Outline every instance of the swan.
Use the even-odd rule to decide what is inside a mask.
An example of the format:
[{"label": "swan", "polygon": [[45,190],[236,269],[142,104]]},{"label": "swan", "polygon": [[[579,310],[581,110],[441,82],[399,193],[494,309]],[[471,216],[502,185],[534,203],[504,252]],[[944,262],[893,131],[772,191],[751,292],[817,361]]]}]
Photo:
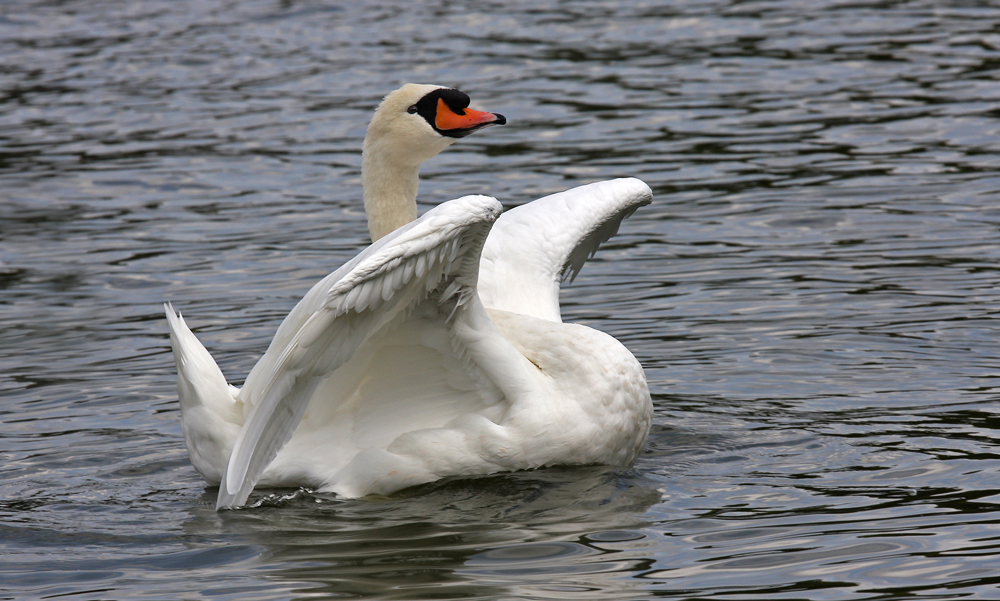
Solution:
[{"label": "swan", "polygon": [[471,195],[440,204],[416,218],[419,165],[472,131],[507,122],[502,115],[471,110],[467,94],[441,86],[408,84],[384,97],[372,118],[363,146],[363,197],[373,244],[312,287],[281,323],[270,346],[239,388],[229,385],[213,358],[169,302],[164,305],[176,367],[183,433],[192,464],[208,483],[220,485],[216,509],[244,506],[253,487],[304,486],[350,498],[382,494],[447,477],[480,475],[561,464],[601,464],[629,467],[642,448],[651,424],[652,406],[643,368],[618,340],[593,328],[561,322],[558,298],[560,281],[573,278],[599,245],[617,232],[620,222],[652,198],[644,182],[629,178],[589,184],[534,201],[505,212],[494,198]]}]

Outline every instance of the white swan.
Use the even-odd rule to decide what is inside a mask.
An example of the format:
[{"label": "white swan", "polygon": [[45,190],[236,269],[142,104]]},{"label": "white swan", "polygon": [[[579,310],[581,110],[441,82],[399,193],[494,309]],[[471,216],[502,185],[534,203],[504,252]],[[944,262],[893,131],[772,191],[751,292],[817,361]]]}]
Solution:
[{"label": "white swan", "polygon": [[459,138],[484,126],[505,123],[503,116],[468,110],[469,97],[455,89],[409,84],[387,96],[374,115],[363,148],[364,199],[374,244],[315,285],[283,321],[268,349],[239,390],[229,385],[211,356],[169,304],[165,305],[176,364],[184,434],[192,463],[209,483],[221,485],[216,508],[242,506],[255,486],[306,486],[348,497],[382,494],[449,476],[468,476],[562,464],[630,465],[640,451],[650,427],[652,407],[642,367],[616,339],[588,327],[561,323],[558,300],[559,281],[572,278],[601,242],[615,234],[621,221],[652,198],[649,188],[636,178],[601,182],[540,199],[504,213],[496,199],[472,195],[441,204],[415,219],[418,166]]}]

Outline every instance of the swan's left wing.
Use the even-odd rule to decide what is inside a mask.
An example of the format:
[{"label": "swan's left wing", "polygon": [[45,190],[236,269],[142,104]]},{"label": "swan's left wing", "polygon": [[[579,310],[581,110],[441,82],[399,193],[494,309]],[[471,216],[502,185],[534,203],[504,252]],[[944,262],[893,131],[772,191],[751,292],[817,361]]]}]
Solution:
[{"label": "swan's left wing", "polygon": [[483,249],[479,290],[484,306],[560,322],[559,286],[562,281],[572,280],[601,244],[616,234],[621,223],[639,207],[651,203],[653,193],[644,182],[634,178],[623,178],[581,186],[527,203],[505,212],[497,221]]},{"label": "swan's left wing", "polygon": [[292,436],[314,392],[327,376],[351,359],[363,344],[406,318],[407,314],[432,291],[459,306],[474,297],[482,245],[502,208],[495,199],[474,195],[439,205],[412,224],[379,241],[311,291],[281,327],[279,334],[239,394],[252,408],[237,439],[220,487],[217,508],[243,505],[265,469]]}]

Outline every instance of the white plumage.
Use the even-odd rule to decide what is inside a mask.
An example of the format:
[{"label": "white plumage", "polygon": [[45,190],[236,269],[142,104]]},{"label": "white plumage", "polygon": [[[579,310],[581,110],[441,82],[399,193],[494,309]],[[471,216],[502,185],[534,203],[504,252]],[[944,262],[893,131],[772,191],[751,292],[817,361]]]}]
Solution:
[{"label": "white plumage", "polygon": [[[561,464],[630,465],[642,447],[651,422],[651,402],[641,366],[622,344],[597,330],[561,322],[558,303],[559,282],[574,275],[599,244],[615,233],[622,220],[651,199],[649,188],[637,179],[623,179],[587,185],[529,203],[501,215],[501,205],[491,197],[471,196],[444,203],[373,243],[348,263],[316,284],[285,318],[268,349],[239,390],[228,385],[216,363],[169,304],[166,308],[176,363],[184,433],[192,463],[208,482],[221,485],[217,507],[242,506],[255,486],[305,486],[350,497],[393,491],[450,476],[467,476]],[[409,85],[385,98],[372,123],[388,110],[402,112],[443,88]],[[448,137],[426,114],[405,113],[421,118],[404,137]],[[405,145],[390,146],[383,139],[379,145],[405,155]],[[379,179],[399,176],[380,168]],[[400,131],[399,121],[380,135]],[[438,110],[456,110],[442,100]],[[379,220],[369,203],[369,220]]]}]

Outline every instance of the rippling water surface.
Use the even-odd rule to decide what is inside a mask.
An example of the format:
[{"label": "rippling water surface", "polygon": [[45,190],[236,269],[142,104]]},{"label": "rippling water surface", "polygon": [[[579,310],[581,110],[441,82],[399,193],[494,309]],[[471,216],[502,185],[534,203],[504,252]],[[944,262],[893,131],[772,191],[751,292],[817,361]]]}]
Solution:
[{"label": "rippling water surface", "polygon": [[[1000,11],[984,2],[890,1],[467,2],[8,1],[0,10],[0,599],[214,598],[531,599],[1000,599],[1000,410],[996,377],[1000,354]],[[311,284],[361,249],[368,237],[360,204],[359,149],[369,115],[382,95],[407,80],[461,86],[483,107],[507,114],[511,124],[469,137],[425,166],[420,199],[427,205],[468,193],[490,193],[510,206],[582,183],[630,174],[646,180],[657,194],[564,292],[565,317],[612,333],[645,365],[656,408],[655,430],[634,470],[551,469],[427,485],[386,499],[346,501],[305,491],[258,491],[255,509],[215,513],[215,494],[190,467],[184,447],[161,302],[174,301],[235,383],[260,356],[281,318]]]}]

